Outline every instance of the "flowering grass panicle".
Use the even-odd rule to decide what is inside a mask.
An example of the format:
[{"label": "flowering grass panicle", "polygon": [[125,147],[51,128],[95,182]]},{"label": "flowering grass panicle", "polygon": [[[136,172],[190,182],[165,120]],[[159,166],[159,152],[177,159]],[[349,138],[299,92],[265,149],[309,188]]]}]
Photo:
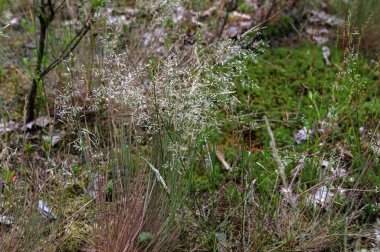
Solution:
[{"label": "flowering grass panicle", "polygon": [[[247,57],[255,58],[255,54],[244,53],[229,41],[222,48],[216,45],[205,48],[197,44],[185,51],[172,51],[168,56],[160,58],[154,54],[145,62],[135,63],[131,61],[131,49],[118,53],[114,51],[107,51],[102,63],[96,70],[96,76],[102,85],[94,91],[99,100],[105,101],[107,105],[114,104],[122,105],[126,112],[125,121],[136,129],[135,134],[149,134],[164,133],[168,135],[170,144],[168,149],[179,155],[183,154],[200,139],[204,139],[205,134],[211,130],[218,130],[219,124],[215,116],[218,108],[232,109],[238,100],[234,97],[235,79],[236,75],[242,75],[246,70],[245,61]],[[232,63],[227,62],[232,58],[237,60]],[[227,50],[233,45],[234,51]]]}]

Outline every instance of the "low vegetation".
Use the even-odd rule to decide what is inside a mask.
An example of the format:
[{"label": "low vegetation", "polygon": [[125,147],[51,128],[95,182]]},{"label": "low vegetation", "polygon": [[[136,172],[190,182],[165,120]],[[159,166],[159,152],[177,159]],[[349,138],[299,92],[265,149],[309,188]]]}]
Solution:
[{"label": "low vegetation", "polygon": [[[1,182],[0,213],[0,251],[377,251],[380,247],[380,130],[379,48],[372,45],[378,35],[375,31],[379,26],[374,14],[380,7],[377,1],[369,1],[368,5],[353,1],[154,1],[127,1],[123,4],[104,1],[1,1],[0,36],[0,178]],[[44,6],[53,8],[44,10],[54,14],[46,28],[37,20]],[[31,105],[31,91],[36,102]],[[41,44],[42,30],[46,37]]]}]

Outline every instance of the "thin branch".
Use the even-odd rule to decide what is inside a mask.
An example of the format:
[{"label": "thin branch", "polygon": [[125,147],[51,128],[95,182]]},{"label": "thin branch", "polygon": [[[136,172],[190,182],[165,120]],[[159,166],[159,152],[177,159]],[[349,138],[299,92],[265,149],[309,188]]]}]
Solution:
[{"label": "thin branch", "polygon": [[272,153],[273,157],[277,164],[279,169],[279,173],[282,181],[283,187],[284,187],[282,191],[290,204],[294,209],[296,202],[295,198],[293,195],[292,190],[289,186],[287,180],[285,170],[285,168],[279,156],[278,151],[273,133],[270,127],[269,122],[266,116],[263,117],[263,118],[265,122],[270,139],[270,146],[272,150]]},{"label": "thin branch", "polygon": [[[259,30],[270,20],[271,14],[277,2],[277,0],[272,0],[271,5],[263,21],[257,26],[255,26],[256,29]],[[246,48],[250,47],[259,36],[259,33],[255,34],[250,41],[246,46]],[[253,25],[254,21],[252,21],[252,27],[255,27]]]},{"label": "thin branch", "polygon": [[[272,0],[272,2],[267,14],[265,18],[262,22],[257,25],[254,26],[252,21],[252,27],[241,36],[243,38],[245,37],[253,31],[257,30],[258,31],[265,25],[273,18],[277,16],[290,6],[294,4],[295,0],[292,1],[280,10],[274,14],[272,15],[271,15],[278,0]],[[259,34],[257,34],[243,47],[248,48],[252,46],[252,45],[259,36]]]},{"label": "thin branch", "polygon": [[219,31],[217,35],[217,38],[220,39],[223,33],[225,27],[227,23],[228,18],[231,12],[235,11],[237,9],[238,5],[237,0],[233,0],[230,2],[226,3],[226,12],[223,19],[222,25],[220,27]]},{"label": "thin branch", "polygon": [[58,57],[53,61],[42,71],[41,76],[45,76],[53,69],[71,54],[75,49],[79,43],[91,28],[92,22],[90,21],[92,17],[90,17],[86,22],[81,29],[75,36],[68,44]]},{"label": "thin branch", "polygon": [[79,43],[86,34],[91,28],[93,21],[94,10],[92,9],[87,19],[84,23],[81,29],[62,51],[59,56],[50,63],[47,67],[43,69],[43,58],[46,53],[46,44],[47,30],[49,26],[54,19],[55,15],[59,9],[61,9],[66,0],[61,0],[60,4],[55,8],[55,4],[58,0],[47,0],[46,2],[42,0],[43,1],[39,1],[38,6],[35,10],[38,14],[37,16],[39,20],[40,26],[40,32],[38,49],[37,62],[35,70],[35,74],[30,90],[27,100],[26,115],[26,121],[29,122],[34,120],[35,99],[36,99],[38,88],[38,83],[53,69],[71,54],[75,49]]},{"label": "thin branch", "polygon": [[66,0],[62,0],[62,2],[55,8],[54,12],[56,12],[57,13],[63,6],[65,2],[66,4]]}]

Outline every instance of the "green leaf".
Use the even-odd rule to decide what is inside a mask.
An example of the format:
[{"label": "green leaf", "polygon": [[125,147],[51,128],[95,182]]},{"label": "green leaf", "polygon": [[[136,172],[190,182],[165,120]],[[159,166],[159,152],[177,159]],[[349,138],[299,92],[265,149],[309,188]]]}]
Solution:
[{"label": "green leaf", "polygon": [[96,8],[101,7],[105,5],[107,1],[105,0],[91,0],[90,3],[90,4],[92,8]]},{"label": "green leaf", "polygon": [[147,242],[151,240],[152,238],[153,240],[153,235],[151,233],[147,232],[144,232],[140,233],[140,234],[138,238],[138,242],[141,243]]}]

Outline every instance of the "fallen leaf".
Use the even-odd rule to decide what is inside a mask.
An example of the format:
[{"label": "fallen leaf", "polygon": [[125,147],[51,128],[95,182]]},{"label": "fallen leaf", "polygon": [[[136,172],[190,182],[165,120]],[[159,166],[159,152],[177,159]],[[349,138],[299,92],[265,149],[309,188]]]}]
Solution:
[{"label": "fallen leaf", "polygon": [[249,21],[241,21],[243,22],[239,22],[235,25],[229,25],[224,29],[222,37],[225,38],[237,38],[251,27],[251,22]]},{"label": "fallen leaf", "polygon": [[133,16],[138,12],[134,9],[129,7],[126,7],[123,12],[125,15],[129,16]]},{"label": "fallen leaf", "polygon": [[65,136],[66,132],[62,130],[63,131],[54,132],[51,136],[47,135],[42,137],[44,141],[51,141],[51,146],[54,146],[59,143],[60,140]]},{"label": "fallen leaf", "polygon": [[23,131],[32,129],[35,126],[39,126],[37,127],[43,128],[47,126],[51,123],[53,123],[53,118],[48,117],[46,116],[42,116],[28,123],[21,128]]},{"label": "fallen leaf", "polygon": [[333,175],[339,178],[341,177],[345,177],[347,175],[347,171],[345,169],[341,168],[331,168],[330,170]]},{"label": "fallen leaf", "polygon": [[7,156],[8,158],[9,153],[9,149],[8,147],[4,147],[2,151],[0,153],[0,161],[4,160]]},{"label": "fallen leaf", "polygon": [[323,58],[326,66],[331,66],[330,58],[331,54],[331,52],[329,48],[330,47],[324,46],[322,48]]},{"label": "fallen leaf", "polygon": [[213,6],[214,7],[211,7],[205,11],[200,15],[201,18],[205,18],[209,17],[214,14],[217,10],[217,7]]},{"label": "fallen leaf", "polygon": [[311,198],[311,201],[315,208],[318,204],[319,205],[323,207],[328,208],[331,203],[334,196],[334,193],[325,186],[321,186]]},{"label": "fallen leaf", "polygon": [[317,24],[332,26],[332,27],[336,26],[340,26],[343,24],[343,20],[336,17],[337,16],[331,15],[323,11],[312,11],[310,17],[308,21],[312,23]]},{"label": "fallen leaf", "polygon": [[150,168],[155,174],[157,179],[162,185],[167,192],[168,192],[168,188],[164,179],[161,175],[158,169],[157,169],[149,162],[145,159],[143,158],[148,164]]},{"label": "fallen leaf", "polygon": [[185,19],[186,9],[182,6],[177,7],[174,11],[173,16],[172,14],[172,18],[175,24],[176,23],[180,22]]},{"label": "fallen leaf", "polygon": [[216,152],[216,155],[218,159],[222,164],[226,170],[231,170],[231,166],[226,162],[223,150],[219,147],[218,148]]},{"label": "fallen leaf", "polygon": [[2,120],[1,122],[0,120],[0,134],[2,133],[15,131],[16,130],[19,128],[19,124],[13,121],[6,122]]},{"label": "fallen leaf", "polygon": [[321,27],[307,26],[305,30],[306,34],[313,40],[317,42],[317,43],[321,45],[324,44],[329,41],[330,32],[327,28]]},{"label": "fallen leaf", "polygon": [[323,168],[327,168],[329,165],[329,161],[325,160],[322,160],[321,164]]},{"label": "fallen leaf", "polygon": [[314,131],[309,130],[305,127],[304,127],[297,132],[293,134],[293,138],[294,138],[297,144],[300,144],[305,141],[311,136],[312,136],[313,132]]},{"label": "fallen leaf", "polygon": [[38,208],[43,215],[49,219],[55,220],[57,218],[56,216],[43,200],[39,200],[38,203]]},{"label": "fallen leaf", "polygon": [[8,226],[12,225],[14,220],[13,221],[13,217],[10,217],[0,214],[0,224],[7,226]]},{"label": "fallen leaf", "polygon": [[237,21],[235,22],[246,21],[251,21],[252,17],[250,15],[242,13],[235,11],[234,11],[230,14],[229,18],[229,22],[233,22]]}]

